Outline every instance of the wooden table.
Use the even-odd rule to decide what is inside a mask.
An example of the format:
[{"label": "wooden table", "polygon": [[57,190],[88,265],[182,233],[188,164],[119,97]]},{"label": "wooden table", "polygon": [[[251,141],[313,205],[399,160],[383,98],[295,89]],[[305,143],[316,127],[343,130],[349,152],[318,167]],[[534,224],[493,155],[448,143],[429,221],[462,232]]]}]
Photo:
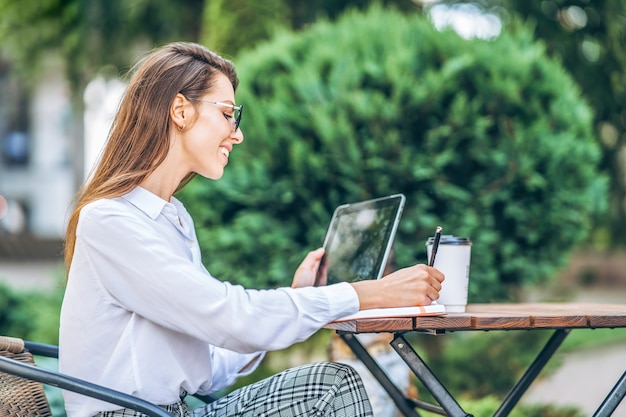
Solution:
[{"label": "wooden table", "polygon": [[[572,329],[587,328],[626,328],[626,304],[572,303],[518,303],[512,304],[468,304],[466,313],[449,313],[443,316],[429,316],[359,320],[335,323],[330,323],[327,327],[337,330],[343,339],[386,390],[400,411],[407,417],[419,416],[415,409],[420,408],[442,415],[471,417],[472,415],[464,411],[457,402],[406,340],[404,334],[410,332],[441,334],[452,331],[491,330],[526,330],[551,329],[555,331],[521,378],[511,390],[494,416],[507,416]],[[395,386],[353,334],[390,332],[395,334],[392,346],[438,402],[439,406],[408,398]],[[626,371],[595,413],[593,417],[610,416],[626,394]]]}]

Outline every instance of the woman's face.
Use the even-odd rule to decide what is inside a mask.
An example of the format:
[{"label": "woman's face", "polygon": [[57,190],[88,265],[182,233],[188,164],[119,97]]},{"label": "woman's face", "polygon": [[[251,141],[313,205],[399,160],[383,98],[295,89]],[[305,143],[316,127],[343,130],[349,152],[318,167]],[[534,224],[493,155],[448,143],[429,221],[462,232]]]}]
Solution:
[{"label": "woman's face", "polygon": [[235,144],[240,144],[244,139],[241,129],[235,130],[234,123],[235,112],[232,108],[214,103],[221,103],[235,105],[234,91],[232,85],[227,77],[221,74],[218,76],[211,92],[197,100],[188,102],[188,106],[192,106],[197,114],[191,127],[183,130],[181,142],[184,154],[184,158],[189,164],[189,170],[205,177],[216,180],[222,177],[225,167],[228,163],[229,155]]}]

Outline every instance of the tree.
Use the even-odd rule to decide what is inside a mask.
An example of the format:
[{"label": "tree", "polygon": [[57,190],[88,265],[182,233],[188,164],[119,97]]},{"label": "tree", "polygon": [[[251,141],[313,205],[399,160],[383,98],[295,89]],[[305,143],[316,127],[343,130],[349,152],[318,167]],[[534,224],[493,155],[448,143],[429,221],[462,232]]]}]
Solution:
[{"label": "tree", "polygon": [[514,2],[517,13],[527,20],[535,22],[534,36],[546,42],[549,55],[560,57],[564,66],[572,75],[595,112],[594,123],[597,137],[603,148],[602,171],[608,173],[611,180],[610,187],[610,217],[601,223],[607,232],[609,238],[605,245],[626,246],[626,166],[623,162],[626,151],[626,61],[626,3],[619,0],[609,0],[590,2],[579,0],[569,0],[540,3],[519,1]]},{"label": "tree", "polygon": [[204,4],[204,0],[193,0],[185,2],[185,8],[164,0],[148,2],[137,0],[112,0],[71,1],[49,0],[33,2],[20,2],[13,0],[0,0],[0,37],[3,41],[0,47],[0,57],[11,62],[15,71],[28,86],[36,78],[42,61],[47,56],[56,55],[61,57],[69,84],[74,117],[72,121],[74,134],[71,160],[74,166],[77,188],[83,179],[83,135],[82,120],[83,106],[82,97],[85,86],[103,68],[114,68],[113,77],[129,68],[129,63],[136,59],[139,50],[149,49],[160,43],[172,40],[197,40],[199,35],[201,10]]},{"label": "tree", "polygon": [[203,0],[188,1],[183,9],[165,1],[147,2],[138,0],[124,1],[110,1],[98,0],[86,2],[49,0],[26,4],[10,0],[0,0],[0,35],[3,40],[3,51],[8,54],[21,69],[27,70],[43,56],[50,53],[60,54],[66,63],[67,77],[73,90],[84,85],[102,66],[111,65],[121,68],[127,68],[128,62],[135,58],[138,48],[152,47],[156,43],[178,38],[197,39],[200,26],[199,12],[203,6]]},{"label": "tree", "polygon": [[472,302],[502,298],[508,288],[549,278],[551,270],[563,263],[568,252],[587,236],[596,198],[603,198],[603,178],[595,168],[600,154],[592,133],[591,112],[573,81],[558,62],[547,57],[543,46],[534,41],[528,29],[520,27],[491,41],[464,40],[451,31],[439,32],[425,19],[416,14],[408,15],[375,7],[365,13],[350,12],[335,23],[322,21],[297,34],[286,32],[237,58],[241,81],[237,99],[247,107],[243,128],[247,141],[231,153],[230,164],[223,179],[217,182],[195,181],[181,195],[195,216],[205,262],[216,276],[251,286],[286,285],[305,251],[321,245],[325,227],[336,205],[399,192],[407,194],[407,204],[394,249],[399,267],[425,259],[425,240],[439,223],[450,233],[474,240],[470,293]]},{"label": "tree", "polygon": [[[136,0],[102,0],[80,1],[43,0],[26,4],[13,0],[0,0],[0,62],[9,61],[14,70],[27,85],[37,78],[37,70],[44,57],[54,55],[61,58],[69,85],[74,115],[83,115],[82,97],[85,86],[99,72],[111,78],[125,74],[134,60],[148,49],[170,41],[199,41],[227,56],[234,56],[240,49],[253,46],[258,42],[270,37],[277,28],[300,28],[310,23],[319,16],[338,16],[343,10],[353,7],[364,8],[373,0],[324,1],[304,2],[289,0],[271,0],[260,2],[241,0],[226,2],[219,0],[190,0],[181,5],[165,0],[146,1]],[[73,117],[72,153],[71,158],[77,188],[83,180],[83,136],[82,117]],[[403,8],[417,9],[412,2],[405,0],[381,0],[385,4]]]},{"label": "tree", "polygon": [[203,28],[201,42],[210,48],[228,56],[236,56],[241,50],[253,48],[259,42],[268,40],[279,30],[284,29],[297,31],[306,28],[320,18],[334,20],[338,18],[347,10],[364,10],[372,4],[378,4],[407,12],[419,12],[422,8],[420,4],[409,0],[316,0],[303,2],[299,0],[268,0],[261,2],[246,0],[208,0],[206,4],[203,16]]},{"label": "tree", "polygon": [[528,23],[528,27],[532,28],[533,36],[545,43],[548,54],[560,60],[567,71],[571,74],[594,111],[595,136],[602,147],[603,155],[600,163],[601,171],[610,177],[610,192],[606,201],[610,207],[608,215],[593,220],[603,233],[595,239],[599,248],[614,247],[624,247],[626,243],[626,166],[623,161],[626,150],[626,73],[626,3],[620,0],[606,0],[590,2],[586,0],[556,0],[539,2],[519,0],[444,0],[439,2],[448,4],[471,3],[500,16],[506,25],[519,18]]}]

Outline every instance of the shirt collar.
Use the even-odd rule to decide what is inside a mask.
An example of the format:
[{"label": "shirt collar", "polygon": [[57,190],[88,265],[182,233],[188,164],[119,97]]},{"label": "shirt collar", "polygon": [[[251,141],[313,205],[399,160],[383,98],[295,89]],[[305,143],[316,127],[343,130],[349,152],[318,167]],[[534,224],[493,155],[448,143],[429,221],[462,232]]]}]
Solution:
[{"label": "shirt collar", "polygon": [[145,213],[149,217],[154,220],[159,216],[168,202],[147,190],[139,186],[137,187],[122,197],[134,206]]}]

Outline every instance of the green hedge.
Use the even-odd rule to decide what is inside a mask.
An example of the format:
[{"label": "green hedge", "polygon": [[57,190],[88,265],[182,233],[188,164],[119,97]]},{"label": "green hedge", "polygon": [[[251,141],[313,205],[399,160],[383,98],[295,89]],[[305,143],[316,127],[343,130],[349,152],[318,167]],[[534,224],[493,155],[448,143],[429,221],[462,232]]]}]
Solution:
[{"label": "green hedge", "polygon": [[0,284],[0,334],[20,338],[27,340],[58,345],[59,318],[63,292],[62,288],[56,288],[52,291],[28,290],[16,290],[5,284]]},{"label": "green hedge", "polygon": [[573,81],[559,63],[547,57],[543,48],[524,27],[511,28],[495,40],[464,40],[451,31],[438,32],[426,18],[374,7],[365,13],[350,12],[336,22],[320,22],[300,33],[284,33],[235,60],[241,79],[237,100],[246,106],[242,127],[247,140],[235,148],[222,181],[195,180],[181,195],[195,218],[205,263],[215,276],[254,287],[289,285],[294,269],[307,251],[320,246],[333,209],[339,204],[401,192],[407,195],[407,203],[395,245],[395,265],[404,266],[426,259],[424,242],[440,224],[446,233],[473,239],[470,298],[474,302],[507,298],[507,290],[520,284],[541,282],[566,260],[568,253],[587,239],[591,216],[602,210],[606,180],[597,173],[599,150],[592,133],[592,114]]}]

